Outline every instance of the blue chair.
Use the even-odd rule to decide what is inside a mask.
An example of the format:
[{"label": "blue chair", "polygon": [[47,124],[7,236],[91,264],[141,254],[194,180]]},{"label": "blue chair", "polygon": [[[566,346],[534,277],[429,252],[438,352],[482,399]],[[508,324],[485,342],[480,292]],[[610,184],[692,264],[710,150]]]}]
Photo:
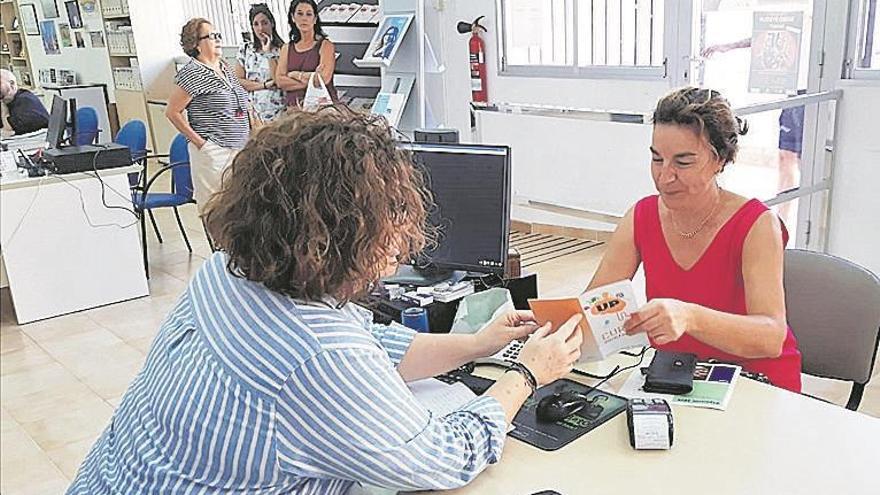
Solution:
[{"label": "blue chair", "polygon": [[98,115],[94,108],[90,107],[82,107],[77,110],[76,115],[76,134],[72,140],[76,146],[95,144],[97,141],[99,132],[98,125]]},{"label": "blue chair", "polygon": [[149,151],[146,146],[147,138],[145,124],[139,120],[133,120],[126,123],[118,132],[115,141],[118,144],[128,147],[130,151],[132,164],[140,164],[143,168],[142,172],[129,174],[130,187],[135,188],[141,185],[141,176],[145,176],[147,161],[147,156]]},{"label": "blue chair", "polygon": [[[149,214],[159,242],[163,242],[157,225],[152,215],[152,209],[169,207],[173,209],[179,229],[190,254],[192,249],[179,214],[178,207],[188,204],[195,204],[190,166],[187,140],[182,134],[178,134],[173,141],[170,149],[168,162],[160,162],[161,167],[146,183],[142,191],[137,189],[133,191],[132,200],[135,210],[139,212],[145,270],[149,278],[149,269],[147,249],[145,218],[144,212]],[[150,192],[152,187],[161,176],[167,172],[171,172],[171,190],[167,193]]]}]

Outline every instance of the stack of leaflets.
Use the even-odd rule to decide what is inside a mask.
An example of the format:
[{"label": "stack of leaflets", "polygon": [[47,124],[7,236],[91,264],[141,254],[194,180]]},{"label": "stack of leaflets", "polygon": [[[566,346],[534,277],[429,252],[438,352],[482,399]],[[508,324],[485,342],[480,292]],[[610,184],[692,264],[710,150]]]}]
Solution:
[{"label": "stack of leaflets", "polygon": [[639,309],[642,305],[643,298],[637,296],[630,280],[624,280],[589,291],[578,298],[545,299],[529,300],[529,304],[538,323],[542,325],[550,321],[555,329],[564,323],[573,315],[580,314],[584,317],[579,326],[584,335],[579,363],[601,361],[610,355],[626,349],[649,346],[647,336],[643,333],[628,335],[624,329],[624,324],[631,314]]},{"label": "stack of leaflets", "polygon": [[690,393],[681,395],[674,395],[650,393],[643,390],[645,379],[641,369],[635,369],[618,392],[619,395],[629,398],[662,398],[667,400],[670,404],[721,410],[726,410],[742,367],[732,364],[710,363],[697,363],[694,373],[693,389]]}]

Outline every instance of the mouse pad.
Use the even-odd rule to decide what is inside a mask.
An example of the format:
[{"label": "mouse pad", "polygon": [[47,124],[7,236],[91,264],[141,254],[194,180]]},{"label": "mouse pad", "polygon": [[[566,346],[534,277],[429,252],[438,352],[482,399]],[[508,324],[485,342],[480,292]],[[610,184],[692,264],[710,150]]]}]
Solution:
[{"label": "mouse pad", "polygon": [[[541,388],[527,400],[515,417],[513,423],[515,427],[509,435],[537,448],[547,451],[557,450],[585,434],[626,410],[627,400],[614,394],[587,386],[568,379],[562,379]],[[593,405],[588,405],[578,412],[560,421],[553,423],[542,422],[537,420],[535,411],[538,403],[543,397],[565,391],[574,391],[582,394],[593,401]],[[450,373],[445,376],[436,378],[449,382],[460,381],[477,394],[481,394],[493,384],[492,380],[464,373]]]}]

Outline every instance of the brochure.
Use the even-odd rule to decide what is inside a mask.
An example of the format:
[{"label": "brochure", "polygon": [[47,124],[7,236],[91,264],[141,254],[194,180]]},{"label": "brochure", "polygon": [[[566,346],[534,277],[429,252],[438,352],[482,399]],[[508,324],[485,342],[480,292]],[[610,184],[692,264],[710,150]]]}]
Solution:
[{"label": "brochure", "polygon": [[721,410],[726,410],[742,368],[738,365],[714,363],[697,363],[694,373],[693,389],[690,393],[682,395],[673,395],[650,393],[643,391],[645,379],[641,369],[635,369],[617,393],[628,398],[662,398],[667,400],[670,404]]},{"label": "brochure", "polygon": [[387,120],[390,126],[395,127],[398,125],[406,102],[406,95],[399,93],[379,93],[376,98],[371,110],[371,114],[382,116]]},{"label": "brochure", "polygon": [[389,66],[401,44],[412,21],[414,16],[413,14],[397,14],[393,15],[387,15],[383,17],[361,61],[369,63],[380,63],[385,66]]},{"label": "brochure", "polygon": [[579,312],[585,317],[579,325],[584,336],[579,363],[599,361],[621,350],[650,345],[644,332],[628,336],[624,329],[624,323],[632,313],[641,307],[643,298],[637,296],[630,280],[624,280],[589,291],[578,298],[545,299],[529,300],[529,304],[539,324],[551,322],[557,327]]}]

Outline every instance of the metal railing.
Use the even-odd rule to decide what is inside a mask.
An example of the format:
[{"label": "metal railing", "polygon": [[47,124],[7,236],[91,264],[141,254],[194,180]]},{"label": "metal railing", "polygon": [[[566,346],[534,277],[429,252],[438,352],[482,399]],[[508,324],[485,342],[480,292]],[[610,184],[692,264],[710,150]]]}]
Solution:
[{"label": "metal railing", "polygon": [[[802,168],[811,170],[805,176],[806,184],[778,192],[775,196],[764,201],[769,206],[775,206],[824,191],[829,191],[824,219],[830,218],[831,203],[830,192],[833,186],[832,174],[834,163],[834,149],[833,142],[818,136],[819,122],[815,113],[812,118],[816,125],[803,127],[816,130],[812,140],[822,139],[822,145],[803,148]],[[642,112],[566,107],[545,105],[497,102],[487,105],[472,105],[473,111],[478,112],[541,117],[638,125],[651,125],[651,114]],[[752,115],[764,112],[841,101],[844,91],[837,89],[782,98],[777,100],[743,106],[733,109],[738,116]],[[622,217],[601,212],[597,212],[545,200],[527,199],[526,204],[535,209],[577,218],[596,220],[613,224]],[[804,217],[807,228],[803,244],[809,243],[812,221],[811,214]],[[821,151],[827,154],[827,169],[821,169],[815,166]],[[838,116],[835,109],[832,129],[826,129],[825,135],[836,136]],[[828,228],[819,241],[823,249],[827,244]],[[811,142],[805,137],[804,142]]]}]

